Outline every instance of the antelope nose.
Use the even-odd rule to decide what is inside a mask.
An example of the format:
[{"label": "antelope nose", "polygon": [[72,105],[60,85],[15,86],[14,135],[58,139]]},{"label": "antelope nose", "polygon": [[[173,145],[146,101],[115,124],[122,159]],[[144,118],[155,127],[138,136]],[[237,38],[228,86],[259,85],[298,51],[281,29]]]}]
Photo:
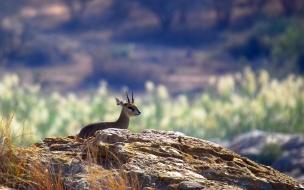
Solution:
[{"label": "antelope nose", "polygon": [[142,114],[140,113],[142,112],[138,110],[138,115]]}]

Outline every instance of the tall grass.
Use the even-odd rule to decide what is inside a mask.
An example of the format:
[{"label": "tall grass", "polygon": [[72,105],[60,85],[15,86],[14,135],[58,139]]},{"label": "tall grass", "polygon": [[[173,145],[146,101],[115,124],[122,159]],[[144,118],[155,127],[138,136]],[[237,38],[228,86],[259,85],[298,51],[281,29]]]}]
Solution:
[{"label": "tall grass", "polygon": [[2,142],[0,146],[0,184],[4,186],[13,188],[18,189],[42,189],[51,190],[56,189],[61,190],[63,186],[61,183],[60,176],[53,175],[51,172],[51,165],[45,165],[39,158],[40,155],[38,149],[32,146],[28,147],[23,147],[23,141],[30,142],[32,138],[31,139],[31,134],[28,134],[24,131],[22,131],[20,136],[16,136],[17,132],[12,129],[12,125],[13,115],[9,118],[1,117],[0,128],[0,137]]},{"label": "tall grass", "polygon": [[[247,67],[242,73],[224,76],[218,79],[207,91],[189,96],[182,94],[174,98],[170,97],[165,86],[161,85],[156,85],[148,81],[146,85],[146,91],[142,96],[135,95],[135,101],[141,111],[142,115],[131,120],[130,131],[139,132],[148,128],[180,131],[192,136],[203,138],[230,138],[235,135],[254,129],[291,133],[302,133],[304,129],[304,78],[290,74],[287,78],[280,81],[270,77],[267,71],[263,70],[257,74]],[[27,128],[31,128],[35,137],[41,139],[46,136],[59,135],[70,135],[77,134],[84,125],[96,121],[111,121],[116,120],[121,109],[116,106],[114,97],[123,98],[124,93],[116,94],[109,93],[106,82],[101,82],[99,87],[94,92],[81,97],[71,93],[66,96],[54,92],[49,95],[43,95],[39,85],[27,85],[21,82],[18,76],[14,74],[6,74],[0,82],[0,114],[7,115],[11,110],[15,110],[15,115],[12,119],[11,123],[13,130],[23,125]]]}]

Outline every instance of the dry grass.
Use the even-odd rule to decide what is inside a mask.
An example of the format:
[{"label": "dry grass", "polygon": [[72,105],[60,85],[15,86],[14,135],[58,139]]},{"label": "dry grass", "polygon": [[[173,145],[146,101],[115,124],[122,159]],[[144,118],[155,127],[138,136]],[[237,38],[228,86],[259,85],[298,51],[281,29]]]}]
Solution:
[{"label": "dry grass", "polygon": [[36,148],[19,148],[13,147],[12,149],[3,151],[0,158],[1,166],[1,170],[0,177],[1,183],[5,186],[18,189],[42,189],[51,190],[56,189],[60,190],[64,189],[61,180],[60,175],[54,175],[51,171],[51,167],[42,163],[36,160],[29,160],[29,155],[38,155],[39,153],[32,149]]},{"label": "dry grass", "polygon": [[117,157],[110,151],[107,151],[107,155],[102,165],[106,165],[104,167],[100,166],[97,159],[98,157],[98,151],[90,150],[87,152],[86,165],[85,170],[87,173],[87,180],[90,185],[90,189],[95,189],[108,188],[113,190],[130,189],[134,190],[138,189],[142,189],[142,184],[135,172],[126,172],[123,168],[123,164],[121,160]]},{"label": "dry grass", "polygon": [[8,119],[2,116],[0,124],[0,136],[2,140],[0,156],[0,183],[5,186],[17,189],[47,189],[45,190],[57,189],[59,190],[64,189],[61,182],[60,176],[56,176],[51,173],[50,166],[46,165],[42,162],[38,161],[40,156],[39,149],[33,146],[29,147],[24,147],[23,144],[24,141],[31,141],[33,134],[25,132],[24,127],[20,126],[22,131],[20,136],[15,134],[19,131],[14,131],[11,127],[11,123],[14,115],[12,114]]},{"label": "dry grass", "polygon": [[[21,146],[22,142],[26,140],[25,138],[32,138],[30,134],[23,133],[19,136],[15,136],[16,133],[10,128],[13,115],[7,119],[2,115],[0,125],[0,135],[1,139],[0,152],[0,184],[6,187],[18,189],[58,190],[69,189],[69,187],[65,187],[63,181],[63,176],[60,167],[56,169],[52,160],[52,157],[47,157],[42,154],[44,151],[32,145],[28,147]],[[98,189],[105,188],[114,190],[127,189],[140,189],[140,184],[136,175],[129,175],[121,169],[115,169],[111,168],[107,170],[96,164],[97,160],[92,156],[87,161],[83,160],[80,161],[85,164],[86,178],[86,182],[89,186],[90,189]]]},{"label": "dry grass", "polygon": [[87,180],[90,185],[90,189],[99,189],[108,188],[113,190],[130,189],[141,189],[141,183],[140,183],[136,174],[129,174],[124,171],[125,170],[117,169],[110,169],[112,170],[101,169],[101,167],[91,165],[87,167],[87,173],[88,171]]}]

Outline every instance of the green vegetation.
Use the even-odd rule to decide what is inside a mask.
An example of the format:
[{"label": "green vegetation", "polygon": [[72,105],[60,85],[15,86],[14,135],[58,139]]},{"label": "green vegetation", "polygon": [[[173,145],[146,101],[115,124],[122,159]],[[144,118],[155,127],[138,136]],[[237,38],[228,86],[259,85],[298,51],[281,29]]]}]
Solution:
[{"label": "green vegetation", "polygon": [[[291,74],[283,80],[271,79],[268,73],[263,70],[257,74],[247,67],[244,72],[222,77],[214,82],[214,86],[210,87],[208,92],[199,93],[192,96],[180,95],[174,98],[169,97],[166,87],[162,85],[157,86],[151,82],[146,82],[146,92],[141,95],[135,94],[135,102],[142,112],[141,116],[131,120],[130,128],[131,132],[140,132],[145,129],[177,130],[189,135],[205,139],[216,138],[230,138],[238,134],[255,129],[291,133],[303,133],[304,117],[304,79]],[[106,82],[101,82],[99,88],[90,94],[79,97],[73,93],[63,96],[56,92],[46,95],[41,91],[39,85],[31,85],[20,82],[18,76],[13,74],[6,74],[0,82],[0,112],[4,117],[9,118],[10,113],[14,112],[14,117],[11,117],[11,125],[17,136],[28,130],[37,139],[55,135],[61,136],[77,134],[84,125],[96,121],[111,121],[116,120],[121,109],[116,106],[114,97],[123,98],[124,92],[117,94],[109,93]]]}]

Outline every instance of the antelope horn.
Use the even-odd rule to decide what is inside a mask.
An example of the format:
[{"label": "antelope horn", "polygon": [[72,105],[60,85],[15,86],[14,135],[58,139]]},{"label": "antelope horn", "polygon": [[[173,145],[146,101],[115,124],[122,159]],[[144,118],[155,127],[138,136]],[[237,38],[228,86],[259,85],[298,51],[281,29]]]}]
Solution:
[{"label": "antelope horn", "polygon": [[126,90],[126,94],[128,102],[129,104],[130,102],[127,91]]},{"label": "antelope horn", "polygon": [[134,103],[133,92],[132,90],[132,103]]}]

